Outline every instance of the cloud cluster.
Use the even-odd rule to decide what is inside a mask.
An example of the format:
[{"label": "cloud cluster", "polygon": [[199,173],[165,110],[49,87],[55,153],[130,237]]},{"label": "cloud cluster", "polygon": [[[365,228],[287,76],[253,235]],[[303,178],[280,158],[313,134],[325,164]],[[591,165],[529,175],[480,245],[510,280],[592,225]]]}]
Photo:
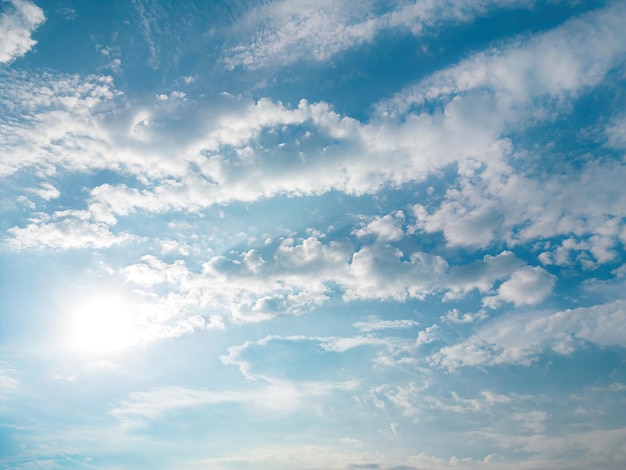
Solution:
[{"label": "cloud cluster", "polygon": [[[626,43],[619,19],[624,16],[623,6],[618,3],[570,21],[553,30],[490,52],[480,53],[426,79],[378,106],[378,114],[366,123],[335,113],[329,104],[301,101],[295,108],[264,98],[252,103],[241,97],[217,96],[211,103],[178,95],[176,99],[129,102],[114,87],[110,78],[100,77],[5,77],[4,99],[13,102],[13,115],[3,121],[2,135],[6,150],[0,173],[7,175],[29,166],[49,174],[62,167],[66,172],[108,168],[131,177],[124,184],[108,183],[91,189],[87,211],[105,210],[115,219],[142,210],[158,213],[201,210],[215,204],[233,201],[254,201],[279,195],[315,195],[335,190],[357,195],[429,179],[439,170],[457,165],[458,187],[449,189],[439,207],[415,206],[413,210],[418,220],[413,231],[442,232],[450,246],[484,247],[501,238],[510,242],[577,232],[581,220],[590,229],[624,213],[619,182],[625,170],[620,162],[589,163],[564,179],[556,175],[542,182],[505,162],[515,150],[507,132],[529,119],[543,119],[536,106],[546,101],[557,107],[597,84],[620,62]],[[379,219],[374,218],[354,232],[361,237],[370,234],[389,241],[400,239],[400,212]],[[594,241],[599,260],[608,259],[601,251],[605,239]],[[436,110],[419,108],[425,102],[437,102]],[[215,111],[209,117],[201,111],[209,103]],[[175,116],[186,116],[184,124]]]},{"label": "cloud cluster", "polygon": [[191,272],[182,259],[168,264],[151,255],[144,256],[139,262],[123,269],[126,280],[145,290],[147,300],[153,298],[154,292],[163,292],[159,309],[180,313],[212,309],[216,311],[228,311],[234,320],[243,322],[264,320],[280,314],[302,314],[328,300],[333,285],[342,289],[344,301],[372,299],[390,299],[402,301],[408,298],[422,298],[437,288],[437,280],[445,274],[447,263],[439,257],[419,252],[410,253],[404,261],[402,251],[389,245],[369,245],[355,251],[349,242],[332,241],[325,244],[315,237],[298,240],[284,238],[272,254],[263,256],[253,249],[240,253],[234,257],[214,256],[203,264],[201,272]]},{"label": "cloud cluster", "polygon": [[[409,299],[422,299],[434,293],[445,293],[444,300],[459,299],[475,291],[485,296],[484,304],[494,308],[501,302],[523,305],[535,304],[543,300],[551,293],[555,283],[554,276],[541,267],[529,267],[509,251],[464,265],[450,266],[442,257],[417,251],[406,253],[391,245],[378,242],[355,248],[349,240],[327,241],[313,236],[299,239],[284,238],[274,247],[261,252],[254,249],[214,256],[204,262],[200,272],[191,270],[182,258],[169,264],[153,255],[145,255],[138,262],[123,269],[123,277],[144,296],[146,304],[157,311],[160,318],[200,314],[209,310],[226,314],[235,322],[263,321],[282,314],[297,315],[311,311],[329,300],[333,292],[339,292],[343,301],[380,300],[405,301]],[[414,323],[377,321],[360,322],[357,327],[363,331],[414,326]]]}]

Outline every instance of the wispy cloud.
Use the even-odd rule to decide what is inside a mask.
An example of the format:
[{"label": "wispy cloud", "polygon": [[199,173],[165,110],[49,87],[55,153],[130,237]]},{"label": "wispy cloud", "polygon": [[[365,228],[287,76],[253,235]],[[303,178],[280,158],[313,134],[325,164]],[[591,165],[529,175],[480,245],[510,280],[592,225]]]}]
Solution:
[{"label": "wispy cloud", "polygon": [[615,346],[624,346],[626,343],[620,334],[626,326],[626,312],[623,301],[617,300],[611,303],[565,310],[553,313],[540,312],[532,313],[515,313],[506,315],[483,326],[469,338],[457,344],[444,347],[430,357],[431,364],[452,370],[466,366],[490,366],[506,364],[516,364],[527,365],[536,360],[537,355],[547,350],[563,355],[569,355],[586,342],[590,342],[602,347]]},{"label": "wispy cloud", "polygon": [[372,318],[365,321],[361,321],[353,323],[353,326],[359,330],[365,332],[393,329],[408,329],[413,328],[419,325],[419,323],[413,320],[406,319],[398,320],[384,320],[377,318]]},{"label": "wispy cloud", "polygon": [[281,0],[262,4],[251,11],[233,27],[235,34],[244,37],[228,51],[224,60],[226,65],[231,68],[240,65],[253,70],[266,66],[286,65],[301,60],[326,61],[339,52],[373,41],[376,36],[387,30],[394,30],[413,35],[436,34],[440,28],[468,22],[502,8],[530,8],[536,2],[528,0],[498,0],[482,1],[470,0],[437,2],[425,1],[394,1],[381,12],[375,13],[382,7],[376,1],[354,3],[346,1],[323,2]]}]

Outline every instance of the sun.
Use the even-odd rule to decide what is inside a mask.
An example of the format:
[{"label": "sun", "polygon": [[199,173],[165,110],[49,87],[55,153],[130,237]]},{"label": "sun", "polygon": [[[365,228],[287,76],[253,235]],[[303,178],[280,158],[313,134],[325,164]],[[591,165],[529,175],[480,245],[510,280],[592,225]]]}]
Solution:
[{"label": "sun", "polygon": [[120,296],[102,296],[88,300],[77,307],[71,321],[70,332],[70,340],[71,348],[82,352],[95,353],[105,353],[118,351],[138,343],[139,338],[136,320],[136,313],[132,304]]}]

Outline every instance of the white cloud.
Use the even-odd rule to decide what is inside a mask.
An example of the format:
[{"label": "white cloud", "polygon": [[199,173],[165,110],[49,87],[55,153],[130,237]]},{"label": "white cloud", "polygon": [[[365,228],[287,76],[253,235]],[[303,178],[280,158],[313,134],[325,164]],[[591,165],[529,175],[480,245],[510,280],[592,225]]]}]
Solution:
[{"label": "white cloud", "polygon": [[8,12],[0,14],[0,63],[9,63],[19,57],[23,56],[35,46],[37,42],[31,36],[34,31],[45,21],[44,11],[28,0],[2,0],[10,5]]},{"label": "white cloud", "polygon": [[192,470],[199,470],[209,468],[219,470],[228,470],[234,468],[257,468],[281,470],[289,470],[295,468],[313,470],[366,468],[382,468],[379,464],[374,462],[379,462],[384,458],[378,451],[365,451],[357,452],[352,449],[345,449],[345,445],[338,447],[307,445],[282,445],[278,444],[256,448],[252,447],[234,454],[222,457],[213,457],[197,461],[188,467]]},{"label": "white cloud", "polygon": [[357,336],[353,337],[331,338],[325,338],[321,339],[320,345],[325,351],[341,353],[360,346],[387,346],[390,344],[390,340],[371,336]]},{"label": "white cloud", "polygon": [[510,251],[504,251],[495,256],[487,255],[469,264],[451,267],[442,284],[449,290],[444,297],[444,300],[455,299],[463,296],[475,289],[483,293],[488,292],[492,287],[495,282],[509,276],[517,269],[525,264]]},{"label": "white cloud", "polygon": [[515,306],[532,305],[539,303],[545,299],[552,291],[556,281],[556,277],[540,267],[534,267],[526,266],[512,273],[509,279],[502,283],[498,289],[497,295],[483,299],[483,303],[491,308],[495,308],[502,302],[513,302]]},{"label": "white cloud", "polygon": [[490,463],[498,459],[495,454],[490,454],[480,461],[469,457],[463,458],[458,458],[454,455],[448,459],[432,456],[424,452],[415,455],[411,456],[407,459],[406,463],[417,469],[425,468],[432,469],[464,468],[469,469],[491,468]]},{"label": "white cloud", "polygon": [[[586,214],[604,202],[614,216],[623,212],[620,197],[613,199],[619,174],[625,171],[617,165],[588,165],[585,177],[599,182],[606,172],[611,184],[588,191],[589,201],[574,193],[574,180],[565,189],[574,195],[570,202],[559,194],[558,181],[543,185],[517,174],[499,160],[511,152],[511,143],[504,137],[505,127],[533,114],[536,98],[541,97],[565,100],[599,83],[626,47],[619,18],[624,16],[620,3],[569,22],[559,28],[495,52],[479,54],[403,92],[397,100],[417,102],[435,96],[441,97],[442,112],[415,112],[397,119],[393,112],[386,117],[383,112],[364,123],[337,113],[326,103],[301,102],[294,109],[265,98],[253,103],[232,96],[212,97],[213,114],[202,113],[208,99],[196,99],[130,102],[114,89],[111,80],[104,77],[20,77],[3,78],[3,94],[14,103],[14,119],[5,123],[3,138],[7,143],[0,174],[8,175],[28,165],[49,173],[58,166],[78,170],[105,168],[124,171],[139,180],[132,185],[103,185],[92,190],[90,207],[107,207],[113,214],[126,215],[139,208],[154,212],[193,211],[234,200],[252,201],[281,194],[310,195],[336,190],[358,195],[425,179],[434,171],[456,162],[464,177],[481,176],[482,185],[464,181],[460,191],[450,190],[438,211],[417,210],[419,230],[443,232],[451,246],[486,246],[497,238],[522,239],[576,228],[575,214]],[[384,217],[356,230],[396,241],[400,235],[399,222]],[[279,135],[288,133],[272,144],[266,137]],[[381,109],[395,109],[393,103],[382,104]],[[510,232],[515,225],[524,228],[517,233]],[[174,118],[186,115],[184,122]]]},{"label": "white cloud", "polygon": [[[620,58],[626,44],[619,19],[625,14],[618,4],[569,22],[549,32],[491,53],[478,54],[398,95],[398,103],[441,97],[442,113],[410,113],[399,120],[387,110],[365,124],[334,112],[328,104],[302,101],[293,109],[267,99],[248,104],[242,98],[224,97],[230,104],[228,110],[219,107],[214,120],[204,122],[194,135],[186,135],[189,145],[181,152],[181,137],[161,128],[157,154],[172,148],[174,139],[184,160],[175,166],[159,165],[159,170],[177,179],[158,182],[142,190],[110,185],[94,192],[94,200],[111,206],[111,211],[127,211],[128,205],[153,211],[192,210],[233,200],[249,201],[281,194],[303,195],[318,194],[334,189],[354,194],[377,191],[385,185],[395,187],[407,182],[424,180],[432,171],[457,162],[462,178],[460,190],[451,188],[438,210],[432,211],[416,206],[419,230],[442,231],[451,246],[483,247],[498,239],[521,240],[575,230],[579,223],[575,217],[591,215],[590,228],[603,212],[594,210],[604,202],[612,215],[623,212],[618,182],[625,170],[618,164],[587,164],[579,178],[574,176],[565,184],[559,180],[539,182],[517,173],[500,160],[511,152],[511,142],[503,136],[505,128],[533,115],[538,97],[564,101],[598,83]],[[374,233],[396,240],[399,234],[391,219],[381,219],[359,229],[359,234]],[[133,152],[134,171],[153,173],[155,166]],[[262,140],[271,133],[279,135],[287,128],[292,130],[289,140],[267,146]],[[602,182],[607,175],[610,184],[600,187],[580,186],[581,181]],[[381,104],[381,110],[398,108],[393,103]],[[193,108],[193,99],[177,105]],[[234,155],[226,157],[223,150],[230,150]],[[299,158],[286,158],[286,152]]]},{"label": "white cloud", "polygon": [[437,340],[439,335],[438,330],[440,329],[438,325],[435,324],[419,332],[416,341],[416,347],[419,347],[423,345],[431,343]]},{"label": "white cloud", "polygon": [[59,190],[50,183],[46,182],[42,183],[40,188],[34,188],[29,190],[30,193],[34,194],[40,198],[47,201],[58,198],[61,194]]},{"label": "white cloud", "polygon": [[622,149],[626,148],[626,116],[616,116],[612,121],[607,127],[605,131],[608,141],[609,146],[618,149]]},{"label": "white cloud", "polygon": [[159,19],[160,5],[156,2],[152,2],[141,0],[132,0],[138,16],[142,34],[149,50],[148,64],[155,70],[159,68],[161,56],[159,47],[155,38],[161,31]]},{"label": "white cloud", "polygon": [[250,69],[256,69],[270,65],[285,65],[301,60],[325,61],[339,52],[361,44],[370,42],[381,32],[391,29],[418,36],[427,34],[449,24],[470,22],[476,17],[485,15],[490,9],[525,7],[531,7],[535,2],[526,0],[490,0],[486,1],[464,0],[433,2],[428,1],[392,2],[379,17],[374,14],[376,2],[370,1],[355,3],[344,0],[304,1],[280,0],[257,6],[235,25],[233,32],[243,37],[238,44],[228,51],[224,60],[228,68],[240,65]]},{"label": "white cloud", "polygon": [[361,228],[353,230],[353,233],[360,238],[368,235],[375,235],[379,240],[386,241],[397,241],[403,238],[404,234],[402,227],[405,217],[403,211],[397,211],[392,214],[386,215],[382,217],[375,217]]},{"label": "white cloud", "polygon": [[602,347],[617,346],[626,346],[626,340],[622,333],[626,327],[626,302],[618,300],[613,302],[552,313],[539,312],[510,314],[493,320],[483,326],[469,338],[457,344],[443,347],[429,358],[432,364],[452,370],[465,366],[483,366],[503,364],[518,364],[527,365],[533,362],[539,354],[550,348],[555,353],[566,355],[570,354],[585,341],[590,342]]},{"label": "white cloud", "polygon": [[404,319],[400,320],[382,320],[376,317],[353,323],[354,327],[361,331],[367,332],[390,329],[406,329],[413,328],[419,325],[419,323],[413,320]]},{"label": "white cloud", "polygon": [[484,320],[488,317],[487,313],[483,310],[473,314],[471,313],[463,313],[462,315],[460,310],[455,308],[448,311],[440,317],[441,321],[456,324],[461,324],[472,323],[476,321]]},{"label": "white cloud", "polygon": [[374,245],[364,247],[354,254],[350,266],[351,277],[345,284],[346,290],[344,294],[344,300],[365,299],[387,299],[404,300],[408,298],[423,298],[433,290],[447,268],[447,264],[441,257],[419,252],[411,253],[406,260],[401,259],[405,256],[403,252],[388,245]]},{"label": "white cloud", "polygon": [[117,244],[126,244],[137,239],[136,236],[126,233],[115,234],[110,231],[108,225],[97,221],[91,221],[71,216],[57,215],[51,218],[44,215],[40,220],[33,220],[24,227],[12,227],[6,231],[12,237],[7,240],[8,246],[15,250],[32,249],[59,249],[63,250],[76,249],[105,249]]},{"label": "white cloud", "polygon": [[[357,250],[347,241],[322,241],[314,236],[303,239],[284,238],[273,251],[267,251],[262,255],[254,249],[211,257],[203,263],[200,272],[190,270],[185,260],[179,259],[168,263],[151,254],[143,257],[120,272],[144,299],[146,311],[165,322],[173,318],[175,313],[180,318],[199,315],[211,310],[227,316],[229,320],[238,323],[266,321],[279,315],[300,315],[311,311],[328,301],[332,289],[341,293],[344,302],[372,299],[400,301],[422,299],[431,294],[445,292],[444,299],[459,299],[475,288],[484,293],[493,293],[493,284],[503,278],[510,277],[500,287],[496,295],[486,298],[485,302],[509,301],[520,305],[536,303],[550,293],[554,278],[541,268],[526,267],[510,252],[489,256],[470,264],[451,267],[440,257],[417,252],[406,255],[397,248],[375,242]],[[375,318],[354,323],[354,327],[365,332],[394,328],[411,328],[418,324],[412,320],[382,320]],[[460,323],[486,319],[485,311],[464,317],[449,315],[444,321]]]},{"label": "white cloud", "polygon": [[523,117],[518,113],[531,104],[531,99],[544,95],[556,98],[578,93],[581,88],[597,85],[611,68],[621,60],[620,55],[626,48],[626,36],[619,27],[626,12],[622,3],[616,2],[569,20],[559,27],[541,34],[475,55],[455,66],[437,73],[418,84],[400,92],[392,99],[379,105],[380,112],[404,114],[411,106],[419,105],[430,100],[449,98],[454,95],[465,95],[476,90],[487,90],[501,114],[501,119],[513,122]]},{"label": "white cloud", "polygon": [[0,117],[0,139],[3,149],[3,158],[0,164],[0,176],[5,177],[27,167],[34,169],[41,176],[54,174],[59,166],[69,170],[84,170],[100,168],[118,169],[119,166],[109,145],[111,138],[103,128],[101,119],[109,110],[105,108],[112,105],[115,97],[121,95],[113,87],[110,77],[96,76],[81,77],[70,75],[55,75],[51,73],[29,74],[24,72],[4,71],[0,74],[0,99],[12,103]]},{"label": "white cloud", "polygon": [[438,283],[448,266],[440,257],[415,252],[403,258],[403,253],[389,246],[376,244],[362,247],[357,253],[347,241],[330,241],[325,244],[315,237],[297,240],[289,238],[283,239],[274,252],[261,256],[255,249],[233,254],[229,257],[215,255],[203,264],[201,272],[191,272],[183,259],[168,264],[151,255],[145,255],[136,263],[125,268],[122,273],[128,282],[135,284],[156,311],[177,312],[183,315],[207,309],[229,312],[234,322],[250,322],[263,321],[282,314],[303,314],[327,301],[331,286],[341,289],[345,302],[364,299],[391,299],[401,301],[411,298],[422,298],[440,288]]}]

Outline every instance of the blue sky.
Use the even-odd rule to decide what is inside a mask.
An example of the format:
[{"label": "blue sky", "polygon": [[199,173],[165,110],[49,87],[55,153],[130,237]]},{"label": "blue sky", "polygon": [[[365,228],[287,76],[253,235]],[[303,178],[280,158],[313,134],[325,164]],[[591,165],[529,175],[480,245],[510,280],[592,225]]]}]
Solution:
[{"label": "blue sky", "polygon": [[0,11],[0,467],[11,469],[552,469],[612,469],[626,467],[626,92],[626,3],[617,1],[553,0],[403,0],[133,1],[1,0]]}]

